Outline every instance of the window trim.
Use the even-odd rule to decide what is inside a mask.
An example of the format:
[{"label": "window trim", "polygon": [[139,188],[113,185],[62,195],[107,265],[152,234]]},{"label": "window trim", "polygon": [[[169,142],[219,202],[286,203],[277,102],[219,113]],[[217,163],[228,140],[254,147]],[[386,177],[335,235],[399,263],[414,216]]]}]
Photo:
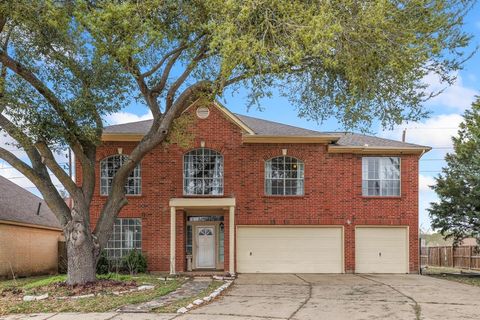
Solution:
[{"label": "window trim", "polygon": [[[393,199],[397,198],[397,199],[402,197],[402,158],[399,156],[362,156],[361,159],[361,193],[363,198],[379,198],[384,199],[393,198]],[[399,194],[397,195],[381,195],[383,194],[375,195],[370,195],[364,194],[363,181],[377,181],[377,179],[364,179],[363,176],[364,172],[363,159],[367,159],[368,158],[375,158],[379,159],[386,158],[396,158],[398,159],[399,167]],[[383,181],[380,179],[378,179],[379,182]],[[380,187],[380,194],[382,189]]]},{"label": "window trim", "polygon": [[[132,172],[130,174],[127,180],[125,187],[126,187],[130,178],[137,179],[139,182],[138,186],[140,192],[138,193],[128,194],[130,193],[125,193],[125,196],[132,197],[137,197],[142,196],[143,191],[143,187],[142,168],[141,162],[139,162]],[[106,179],[111,180],[109,179],[113,180],[114,176],[110,178],[111,177],[103,177],[102,174],[102,163],[107,160],[111,158],[119,156],[120,157],[124,157],[128,158],[129,156],[125,154],[113,154],[105,157],[99,161],[99,192],[100,196],[104,197],[108,197],[110,192],[106,193],[102,193],[102,180]],[[138,169],[139,175],[138,177],[132,176],[134,177],[130,177],[130,175],[134,174],[135,169],[136,170]],[[110,191],[110,187],[108,187],[108,191]]]},{"label": "window trim", "polygon": [[[225,190],[224,160],[224,157],[222,153],[214,149],[205,147],[195,148],[191,149],[183,154],[182,173],[182,188],[183,196],[192,197],[219,197],[224,196]],[[196,194],[198,193],[190,193],[186,192],[186,157],[192,152],[198,150],[202,150],[200,149],[212,151],[216,153],[216,155],[220,157],[222,166],[221,185],[221,192],[217,194],[208,194],[204,193],[204,187],[202,193]],[[206,180],[204,177],[200,179]],[[208,178],[213,180],[214,178]]]},{"label": "window trim", "polygon": [[[304,197],[305,195],[305,162],[302,160],[296,157],[287,155],[281,155],[279,156],[275,156],[270,158],[266,160],[264,160],[264,196],[269,197]],[[301,163],[303,167],[303,177],[301,178],[303,187],[302,188],[302,193],[298,194],[286,194],[285,192],[286,188],[286,184],[284,182],[284,190],[283,194],[269,194],[267,191],[267,181],[270,180],[275,180],[267,177],[267,163],[272,160],[278,158],[282,158],[284,159],[288,157],[297,160],[297,163]],[[283,181],[289,180],[292,181],[296,181],[300,180],[299,178],[295,179],[291,179],[283,178]]]}]

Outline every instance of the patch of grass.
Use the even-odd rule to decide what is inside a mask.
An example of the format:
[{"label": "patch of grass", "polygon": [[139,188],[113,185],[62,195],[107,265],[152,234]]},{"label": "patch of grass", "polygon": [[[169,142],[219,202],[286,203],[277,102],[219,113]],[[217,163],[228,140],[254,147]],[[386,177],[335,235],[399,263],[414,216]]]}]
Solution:
[{"label": "patch of grass", "polygon": [[56,275],[58,276],[53,276],[41,279],[36,280],[31,282],[28,282],[21,287],[25,290],[27,290],[50,285],[55,283],[64,282],[66,281],[67,276],[65,275]]},{"label": "patch of grass", "polygon": [[[437,267],[433,268],[431,267],[426,269],[424,274],[433,277],[457,282],[475,286],[480,286],[480,276],[473,277],[468,275],[468,272],[473,272],[475,271],[463,270],[466,274],[460,274],[462,270],[461,269],[447,268],[441,268]],[[453,273],[460,273],[458,274],[451,274]]]},{"label": "patch of grass", "polygon": [[141,274],[136,276],[111,274],[97,277],[100,279],[109,279],[117,281],[135,281],[136,285],[151,284],[156,287],[152,290],[148,290],[137,292],[128,293],[120,295],[106,294],[88,298],[59,300],[52,297],[41,301],[25,302],[22,300],[23,294],[10,294],[19,291],[25,293],[34,289],[35,294],[45,293],[54,288],[56,283],[65,281],[65,276],[55,276],[35,277],[16,280],[0,281],[0,316],[15,313],[61,312],[104,312],[114,310],[124,305],[140,303],[149,301],[169,293],[175,290],[184,283],[184,279],[180,278],[172,281],[164,281],[155,276],[147,274]]},{"label": "patch of grass", "polygon": [[204,297],[209,295],[224,283],[225,282],[219,281],[212,281],[208,287],[198,294],[198,295],[181,299],[178,300],[171,304],[153,310],[153,312],[162,313],[175,313],[179,308],[184,307],[191,303],[195,300],[197,299],[201,299]]}]

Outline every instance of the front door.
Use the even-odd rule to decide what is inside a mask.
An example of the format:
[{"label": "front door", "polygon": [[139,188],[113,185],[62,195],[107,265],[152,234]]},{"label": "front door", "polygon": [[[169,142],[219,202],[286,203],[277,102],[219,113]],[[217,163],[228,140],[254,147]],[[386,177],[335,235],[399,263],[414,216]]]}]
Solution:
[{"label": "front door", "polygon": [[215,268],[215,228],[212,226],[198,226],[196,229],[197,240],[196,261],[196,268]]}]

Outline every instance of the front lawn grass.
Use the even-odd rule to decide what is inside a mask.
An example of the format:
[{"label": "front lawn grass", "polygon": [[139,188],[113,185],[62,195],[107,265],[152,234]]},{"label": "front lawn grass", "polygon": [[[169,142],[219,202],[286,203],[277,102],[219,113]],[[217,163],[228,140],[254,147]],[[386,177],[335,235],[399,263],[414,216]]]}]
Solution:
[{"label": "front lawn grass", "polygon": [[[480,276],[469,276],[468,272],[469,273],[478,273],[470,270],[465,270],[450,268],[430,267],[425,270],[424,274],[430,276],[437,278],[442,279],[453,281],[475,286],[480,286]],[[460,274],[463,270],[464,274]]]},{"label": "front lawn grass", "polygon": [[[104,312],[114,310],[124,305],[146,302],[169,293],[176,289],[185,282],[184,278],[168,281],[160,280],[158,276],[142,274],[136,276],[111,274],[97,277],[101,280],[111,280],[117,284],[117,287],[112,287],[109,291],[109,287],[102,288],[101,294],[94,297],[75,299],[58,299],[58,297],[67,295],[78,288],[70,288],[62,284],[66,279],[65,275],[34,277],[13,280],[0,281],[0,316],[13,313],[63,312]],[[126,288],[136,287],[145,284],[150,284],[156,287],[151,290],[140,291],[116,295],[112,294],[112,291],[117,291],[119,282],[124,282]],[[29,294],[38,295],[49,293],[50,297],[45,300],[27,302],[23,301],[23,296]]]}]

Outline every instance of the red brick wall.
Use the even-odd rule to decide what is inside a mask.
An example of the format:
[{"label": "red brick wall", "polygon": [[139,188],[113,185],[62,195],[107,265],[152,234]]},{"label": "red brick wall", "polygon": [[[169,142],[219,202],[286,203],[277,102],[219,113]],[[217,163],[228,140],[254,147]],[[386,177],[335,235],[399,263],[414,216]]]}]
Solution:
[{"label": "red brick wall", "polygon": [[[206,120],[197,119],[191,129],[196,136],[193,148],[199,148],[201,141],[205,141],[205,147],[217,150],[224,155],[224,197],[236,197],[236,225],[307,225],[343,225],[345,232],[345,272],[353,272],[355,265],[355,244],[354,231],[356,225],[369,225],[410,226],[410,270],[415,273],[418,269],[418,155],[401,155],[401,197],[383,198],[370,198],[362,197],[361,155],[345,154],[330,154],[326,152],[326,146],[321,144],[241,144],[241,129],[230,121],[219,111],[212,107],[210,115]],[[120,212],[120,217],[142,217],[143,249],[147,254],[150,270],[169,271],[169,256],[170,210],[168,204],[170,198],[183,197],[182,171],[184,150],[175,145],[155,147],[142,161],[142,196],[128,196],[129,204]],[[305,165],[305,196],[265,196],[264,191],[264,161],[272,157],[282,155],[282,149],[287,149],[287,155],[301,159]],[[177,271],[185,269],[184,232],[184,211],[177,211]],[[99,161],[107,156],[117,153],[117,148],[122,146],[124,154],[128,154],[135,143],[108,142],[97,151],[97,177]],[[99,196],[98,182],[91,211],[92,224],[95,224],[106,197]],[[228,269],[228,210],[225,214],[225,271]],[[77,168],[76,172],[80,175],[81,171]]]}]

